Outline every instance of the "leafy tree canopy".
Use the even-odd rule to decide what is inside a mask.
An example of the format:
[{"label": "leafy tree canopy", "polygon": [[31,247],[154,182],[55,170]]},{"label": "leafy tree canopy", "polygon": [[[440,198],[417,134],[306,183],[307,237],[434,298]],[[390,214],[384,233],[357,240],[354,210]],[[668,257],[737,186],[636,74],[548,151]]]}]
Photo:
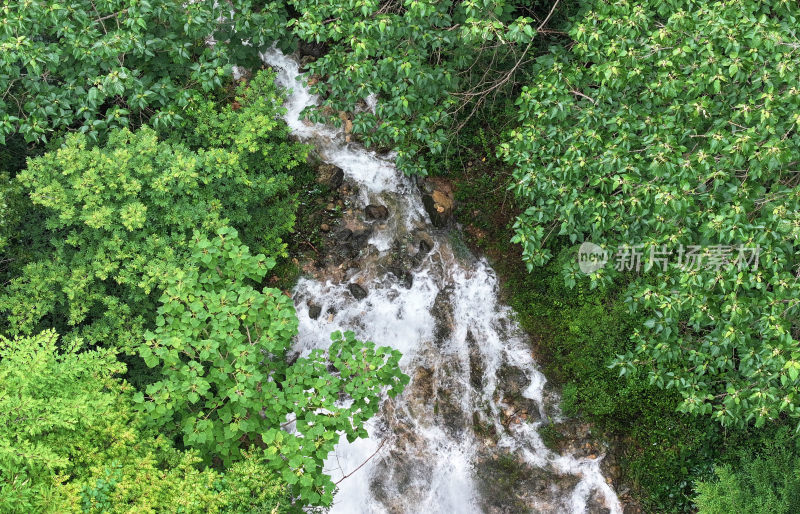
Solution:
[{"label": "leafy tree canopy", "polygon": [[322,472],[322,463],[339,439],[339,432],[346,434],[349,440],[367,436],[363,423],[377,412],[382,390],[387,389],[390,396],[398,394],[410,379],[398,370],[399,352],[355,340],[351,333],[333,335],[333,343],[327,352],[317,350],[289,365],[286,356],[298,327],[292,300],[277,289],[265,288],[259,292],[254,286],[276,262],[262,254],[252,255],[233,229],[223,228],[210,240],[196,233],[191,266],[183,269],[168,280],[154,331],[147,334],[148,343],[139,350],[147,365],[160,368],[163,379],[147,387],[145,394],[137,392],[137,400],[156,425],[181,432],[185,445],[199,449],[206,458],[220,457],[226,464],[240,458],[240,442],[260,443],[271,466],[304,502],[330,504],[334,487],[329,477]]},{"label": "leafy tree canopy", "polygon": [[[104,146],[93,146],[83,134],[71,134],[61,148],[29,161],[28,167],[17,176],[35,205],[42,207],[43,251],[26,265],[0,296],[0,311],[7,314],[9,329],[13,334],[31,334],[45,326],[57,326],[66,333],[74,327],[88,343],[112,342],[127,350],[138,344],[147,313],[156,309],[152,293],[183,264],[183,258],[190,253],[189,241],[194,230],[214,231],[229,224],[248,225],[256,244],[275,255],[285,248],[279,238],[294,226],[294,201],[287,191],[292,179],[285,172],[305,160],[306,150],[303,145],[286,143],[286,127],[278,118],[282,109],[269,72],[242,89],[241,108],[235,111],[230,106],[221,112],[218,120],[203,129],[206,139],[217,139],[218,146],[193,150],[178,142],[159,141],[156,133],[146,126],[135,132],[124,129],[111,132]],[[209,108],[202,103],[186,112],[208,113]]]},{"label": "leafy tree canopy", "polygon": [[[142,0],[22,0],[17,2],[4,2],[0,10],[0,145],[11,134],[19,133],[29,142],[49,140],[64,130],[79,130],[93,140],[113,129],[137,126],[149,121],[156,128],[168,127],[177,122],[195,90],[209,91],[219,86],[232,64],[251,65],[256,57],[251,45],[261,47],[282,37],[286,12],[280,2],[261,2],[253,0],[173,2]],[[208,45],[211,37],[216,44]]]},{"label": "leafy tree canopy", "polygon": [[800,463],[798,438],[785,426],[777,432],[776,436],[757,451],[740,451],[740,458],[736,465],[726,464],[715,469],[715,478],[701,481],[697,485],[696,507],[699,514],[724,514],[734,512],[750,514],[790,514],[800,510]]},{"label": "leafy tree canopy", "polygon": [[[676,0],[635,2],[589,1],[568,32],[575,43],[568,49],[556,49],[536,62],[533,81],[518,99],[521,127],[511,132],[500,153],[515,168],[513,188],[525,209],[517,220],[515,241],[521,243],[528,266],[540,265],[550,258],[550,236],[600,243],[613,254],[619,245],[637,245],[644,264],[651,255],[672,251],[668,265],[633,278],[628,302],[646,315],[647,321],[633,335],[636,349],[616,360],[623,373],[635,366],[648,370],[651,382],[678,390],[683,395],[680,411],[711,415],[724,424],[763,423],[782,415],[800,416],[800,351],[797,313],[800,291],[797,281],[800,207],[797,166],[800,153],[800,93],[800,43],[796,30],[800,7],[792,1],[761,2]],[[708,253],[701,266],[679,265],[679,245],[709,247],[733,262],[740,246],[761,249],[756,270],[747,254],[748,267],[714,262]],[[590,276],[594,284],[624,279],[609,265]],[[566,281],[574,284],[581,276],[575,261],[565,269]]]},{"label": "leafy tree canopy", "polygon": [[185,512],[283,512],[291,503],[278,478],[252,455],[223,474],[213,470],[199,471],[196,465],[200,460],[194,452],[177,452],[166,439],[146,427],[142,416],[132,409],[131,387],[113,376],[125,370],[109,349],[77,352],[79,344],[59,345],[54,331],[46,331],[34,337],[9,340],[0,336],[0,512],[157,512],[181,510]]},{"label": "leafy tree canopy", "polygon": [[[324,95],[322,105],[315,115],[316,119],[340,123],[339,111],[353,112],[352,132],[361,136],[366,143],[398,149],[397,164],[407,172],[425,174],[427,163],[423,156],[425,152],[440,153],[452,135],[449,131],[458,117],[468,114],[491,95],[503,91],[503,86],[509,85],[536,34],[534,19],[519,14],[519,2],[500,0],[461,1],[405,0],[361,0],[346,2],[335,0],[291,0],[300,15],[288,23],[294,34],[304,40],[329,44],[326,54],[308,66],[309,72],[324,78],[315,83],[313,90]],[[378,101],[375,112],[357,106],[370,95],[377,95]]]}]

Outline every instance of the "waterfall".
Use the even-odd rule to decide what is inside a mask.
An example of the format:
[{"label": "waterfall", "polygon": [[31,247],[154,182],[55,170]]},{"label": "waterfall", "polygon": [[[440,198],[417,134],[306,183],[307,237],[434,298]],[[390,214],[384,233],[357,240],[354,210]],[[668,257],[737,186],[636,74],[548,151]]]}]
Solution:
[{"label": "waterfall", "polygon": [[[349,443],[343,438],[324,465],[335,483],[343,477],[332,508],[333,513],[508,512],[622,512],[620,502],[600,470],[601,455],[593,458],[559,454],[546,447],[536,428],[560,418],[557,395],[550,390],[531,353],[528,338],[514,320],[512,310],[500,302],[497,276],[485,260],[476,258],[454,241],[452,233],[431,227],[416,185],[394,167],[392,155],[379,155],[345,139],[344,131],[300,119],[303,109],[318,102],[301,80],[298,61],[273,48],[261,56],[277,72],[277,83],[288,90],[286,120],[295,136],[314,145],[321,160],[342,168],[346,179],[358,189],[354,200],[363,223],[363,207],[372,203],[389,207],[389,219],[369,222],[372,231],[358,268],[300,280],[292,293],[300,325],[294,349],[302,353],[330,345],[329,334],[336,330],[352,330],[361,339],[396,348],[402,352],[401,368],[413,379],[401,396],[383,403],[380,414],[368,423],[369,438]],[[405,279],[387,271],[397,254],[416,255]],[[347,285],[358,281],[369,293],[364,299],[354,298]],[[420,239],[434,242],[430,251],[418,252]],[[312,320],[308,305],[314,303],[322,312]]]}]

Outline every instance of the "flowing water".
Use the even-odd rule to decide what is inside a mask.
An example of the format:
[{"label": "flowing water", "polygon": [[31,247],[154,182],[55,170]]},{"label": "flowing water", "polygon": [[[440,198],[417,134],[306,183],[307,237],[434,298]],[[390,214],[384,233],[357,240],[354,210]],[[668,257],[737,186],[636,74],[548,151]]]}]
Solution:
[{"label": "flowing water", "polygon": [[[315,145],[319,158],[344,170],[345,179],[358,191],[353,198],[362,219],[348,221],[364,223],[362,208],[368,204],[386,205],[391,213],[386,221],[370,222],[370,243],[360,252],[358,268],[339,269],[299,281],[293,294],[300,323],[295,349],[301,352],[327,347],[332,330],[353,330],[360,338],[399,349],[403,354],[400,367],[413,379],[402,395],[383,403],[381,414],[368,424],[369,438],[350,443],[343,439],[325,465],[335,482],[346,475],[334,500],[333,513],[621,512],[620,502],[599,469],[602,456],[580,458],[547,449],[536,428],[560,418],[556,400],[531,354],[531,346],[513,318],[513,312],[498,300],[498,279],[486,261],[473,257],[458,240],[458,232],[435,229],[430,224],[415,183],[394,168],[391,156],[381,156],[347,140],[342,130],[301,120],[302,109],[318,101],[301,82],[298,61],[272,49],[261,57],[278,72],[278,83],[288,90],[286,121],[296,136]],[[364,299],[356,299],[347,286],[355,281],[369,292]],[[308,305],[320,307],[322,314],[311,319]],[[432,244],[431,251],[418,250],[422,239]],[[396,271],[398,261],[408,266],[404,273]],[[364,108],[375,104],[369,98]]]}]

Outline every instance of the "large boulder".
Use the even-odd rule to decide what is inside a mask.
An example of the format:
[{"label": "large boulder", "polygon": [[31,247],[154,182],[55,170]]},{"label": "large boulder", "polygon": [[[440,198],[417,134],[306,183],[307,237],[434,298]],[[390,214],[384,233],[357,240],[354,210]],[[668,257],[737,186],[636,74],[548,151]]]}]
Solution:
[{"label": "large boulder", "polygon": [[437,177],[423,179],[420,184],[422,195],[423,204],[430,218],[433,225],[440,228],[448,226],[452,222],[455,204],[454,193],[452,184],[444,178]]},{"label": "large boulder", "polygon": [[332,164],[320,164],[317,169],[317,177],[316,179],[317,183],[324,185],[332,189],[336,189],[341,186],[344,178],[344,173],[342,169]]},{"label": "large boulder", "polygon": [[366,206],[365,211],[365,215],[367,220],[384,220],[388,218],[389,214],[387,207],[381,205],[371,204]]}]

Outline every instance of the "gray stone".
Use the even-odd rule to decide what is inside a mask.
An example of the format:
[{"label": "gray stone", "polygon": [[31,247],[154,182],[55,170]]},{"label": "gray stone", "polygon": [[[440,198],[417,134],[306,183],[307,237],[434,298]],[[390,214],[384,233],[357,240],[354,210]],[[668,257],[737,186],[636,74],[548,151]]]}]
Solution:
[{"label": "gray stone", "polygon": [[361,300],[367,297],[368,293],[366,289],[360,285],[356,283],[350,283],[347,287],[350,292],[356,299]]},{"label": "gray stone", "polygon": [[318,319],[321,313],[321,306],[318,305],[310,301],[307,302],[308,309],[308,313],[310,318],[315,320]]},{"label": "gray stone", "polygon": [[335,232],[335,238],[340,241],[346,241],[350,239],[352,237],[353,233],[350,229],[344,228],[343,228]]},{"label": "gray stone", "polygon": [[353,248],[357,250],[366,247],[370,238],[372,234],[372,228],[366,228],[364,229],[360,229],[352,232],[351,243]]},{"label": "gray stone", "polygon": [[420,253],[424,255],[430,252],[433,248],[434,243],[431,237],[426,233],[419,233],[420,240],[418,248]]}]

